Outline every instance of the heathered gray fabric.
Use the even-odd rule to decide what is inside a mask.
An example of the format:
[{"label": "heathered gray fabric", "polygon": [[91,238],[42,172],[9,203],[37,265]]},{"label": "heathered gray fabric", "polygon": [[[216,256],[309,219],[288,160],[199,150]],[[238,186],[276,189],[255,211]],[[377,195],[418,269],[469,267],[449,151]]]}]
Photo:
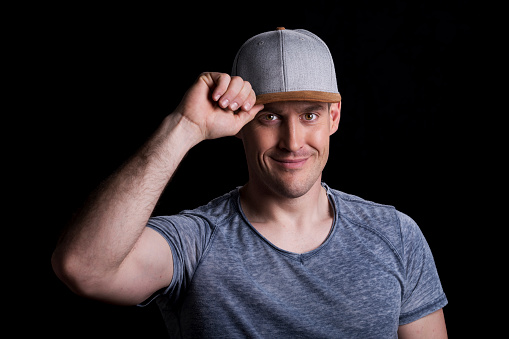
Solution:
[{"label": "heathered gray fabric", "polygon": [[332,93],[339,93],[333,60],[327,45],[316,35],[306,30],[297,29],[295,30],[280,30],[261,33],[247,40],[239,50],[234,61],[231,75],[237,75],[250,82],[256,95],[271,93],[295,91],[316,91]]},{"label": "heathered gray fabric", "polygon": [[335,210],[335,219],[329,236],[319,248],[303,254],[293,253],[277,248],[252,227],[241,210],[238,189],[212,201],[207,205],[172,216],[151,218],[148,225],[157,231],[169,242],[174,258],[174,276],[170,286],[153,297],[159,306],[171,337],[178,338],[364,338],[397,338],[397,326],[414,321],[441,308],[447,304],[429,247],[415,221],[391,207],[374,203],[331,189],[324,184]]}]

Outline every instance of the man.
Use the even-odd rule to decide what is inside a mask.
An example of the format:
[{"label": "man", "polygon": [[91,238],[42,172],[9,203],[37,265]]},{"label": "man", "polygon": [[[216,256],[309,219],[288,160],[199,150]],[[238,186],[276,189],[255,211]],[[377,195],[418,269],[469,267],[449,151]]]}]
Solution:
[{"label": "man", "polygon": [[[442,308],[447,304],[429,248],[417,225],[408,217],[391,207],[377,204],[332,189],[320,181],[329,153],[329,138],[338,128],[341,104],[332,57],[324,42],[309,31],[279,29],[252,37],[241,47],[234,61],[232,75],[211,72],[201,74],[188,91],[175,111],[167,117],[146,145],[102,185],[58,244],[52,259],[55,272],[75,293],[108,302],[127,305],[144,304],[156,300],[172,337],[255,337],[266,338],[299,337],[322,338],[447,338]],[[234,135],[243,140],[249,173],[247,184],[201,207],[172,216],[150,217],[159,197],[186,153],[201,141]]]}]

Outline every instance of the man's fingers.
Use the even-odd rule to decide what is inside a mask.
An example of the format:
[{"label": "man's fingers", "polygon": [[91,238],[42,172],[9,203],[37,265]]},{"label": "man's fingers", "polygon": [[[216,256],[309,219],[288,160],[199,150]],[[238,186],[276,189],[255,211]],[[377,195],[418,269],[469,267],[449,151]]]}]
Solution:
[{"label": "man's fingers", "polygon": [[212,100],[217,102],[220,107],[224,109],[228,108],[233,111],[240,109],[244,111],[249,111],[255,104],[256,100],[256,96],[249,82],[244,80],[238,76],[230,77],[227,73],[207,72],[201,75],[202,78],[206,83],[209,88],[213,89],[212,94]]},{"label": "man's fingers", "polygon": [[[213,89],[212,94],[212,100],[218,102],[219,106],[224,109],[228,108],[234,111],[243,107],[249,97],[252,90],[250,83],[237,76],[230,77],[228,74],[222,73],[212,73],[204,73],[203,76],[209,81],[206,81],[208,86]],[[254,102],[250,102],[247,106],[247,110],[254,105]]]},{"label": "man's fingers", "polygon": [[238,103],[234,102],[234,100],[241,91],[244,85],[244,81],[239,76],[233,76],[230,81],[227,89],[221,97],[218,102],[221,108],[225,108],[229,107],[231,110],[235,111],[238,107]]},{"label": "man's fingers", "polygon": [[214,82],[216,87],[214,89],[212,93],[212,99],[215,101],[219,101],[221,98],[227,91],[231,81],[231,77],[228,74],[224,73],[210,73],[211,77]]},{"label": "man's fingers", "polygon": [[[253,90],[250,90],[248,97],[242,106],[242,110],[247,111],[248,111],[255,105],[256,101],[256,96]],[[263,104],[262,107],[263,109]]]},{"label": "man's fingers", "polygon": [[[255,102],[253,102],[249,104],[247,102],[252,92],[254,96],[254,93],[250,84],[248,81],[243,81],[243,86],[237,95],[232,101],[230,105],[230,109],[235,110],[239,109],[240,108],[246,111],[247,111],[251,108],[254,103]],[[245,108],[246,103],[248,107],[250,108],[246,109]]]},{"label": "man's fingers", "polygon": [[255,118],[256,114],[264,108],[264,104],[259,104],[254,106],[251,110],[247,111],[242,110],[237,113],[236,115],[238,119],[240,122],[240,128],[241,128]]}]

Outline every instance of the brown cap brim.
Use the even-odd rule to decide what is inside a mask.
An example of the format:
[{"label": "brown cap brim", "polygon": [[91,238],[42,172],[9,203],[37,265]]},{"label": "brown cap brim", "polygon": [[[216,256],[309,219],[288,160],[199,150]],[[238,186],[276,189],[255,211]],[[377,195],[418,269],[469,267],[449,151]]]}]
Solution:
[{"label": "brown cap brim", "polygon": [[265,94],[257,95],[256,100],[256,104],[266,104],[274,102],[285,101],[301,101],[324,102],[335,103],[341,101],[341,97],[339,93],[335,93],[315,91],[288,91],[290,92],[285,92],[269,93]]}]

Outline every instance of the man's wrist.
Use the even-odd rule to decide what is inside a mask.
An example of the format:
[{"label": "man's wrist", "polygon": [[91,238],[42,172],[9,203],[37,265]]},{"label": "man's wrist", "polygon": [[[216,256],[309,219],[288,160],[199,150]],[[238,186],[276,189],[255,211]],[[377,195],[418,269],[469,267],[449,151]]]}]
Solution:
[{"label": "man's wrist", "polygon": [[173,137],[179,141],[182,145],[190,149],[205,139],[205,138],[200,128],[194,123],[188,119],[178,111],[176,111],[167,116],[164,122],[167,126],[168,130],[168,135]]}]

